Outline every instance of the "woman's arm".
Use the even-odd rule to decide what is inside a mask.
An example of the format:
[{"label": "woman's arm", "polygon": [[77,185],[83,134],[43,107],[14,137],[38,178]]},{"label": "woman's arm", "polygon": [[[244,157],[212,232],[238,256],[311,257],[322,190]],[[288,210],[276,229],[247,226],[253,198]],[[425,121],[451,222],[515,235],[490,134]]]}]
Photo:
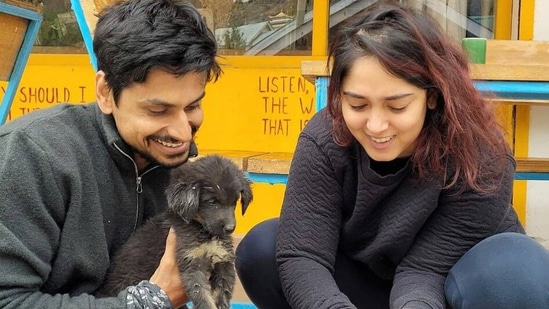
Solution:
[{"label": "woman's arm", "polygon": [[391,308],[445,308],[444,290],[444,281],[450,269],[469,249],[482,240],[501,231],[500,229],[514,212],[510,203],[512,193],[514,174],[514,162],[512,157],[507,156],[505,170],[503,174],[495,172],[492,176],[501,174],[501,186],[497,191],[486,193],[479,193],[467,190],[459,195],[457,187],[443,190],[438,202],[438,206],[419,233],[416,238],[413,246],[397,268],[391,296]]},{"label": "woman's arm", "polygon": [[288,301],[293,308],[355,308],[346,296],[340,292],[333,277],[335,259],[339,240],[343,206],[342,185],[338,180],[329,153],[325,152],[310,136],[302,133],[293,157],[280,219],[277,242],[277,258],[282,286]]}]

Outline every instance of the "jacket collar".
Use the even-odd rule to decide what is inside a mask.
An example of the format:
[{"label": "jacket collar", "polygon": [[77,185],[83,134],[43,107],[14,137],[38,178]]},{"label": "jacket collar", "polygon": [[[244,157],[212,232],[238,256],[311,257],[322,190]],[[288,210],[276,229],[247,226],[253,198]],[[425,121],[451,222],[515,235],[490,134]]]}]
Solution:
[{"label": "jacket collar", "polygon": [[137,171],[137,167],[133,158],[133,150],[122,138],[119,134],[113,116],[105,114],[101,111],[97,103],[94,106],[98,126],[101,132],[102,137],[112,158],[118,166],[125,170],[133,170]]},{"label": "jacket collar", "polygon": [[[97,104],[94,105],[98,126],[102,132],[102,136],[105,142],[108,146],[108,150],[116,163],[118,165],[126,169],[135,169],[137,173],[137,166],[133,158],[134,151],[123,139],[119,134],[113,116],[104,114],[100,109]],[[190,146],[189,155],[189,159],[198,156],[198,149],[193,139]],[[154,169],[160,165],[155,165],[148,168],[147,170]]]}]

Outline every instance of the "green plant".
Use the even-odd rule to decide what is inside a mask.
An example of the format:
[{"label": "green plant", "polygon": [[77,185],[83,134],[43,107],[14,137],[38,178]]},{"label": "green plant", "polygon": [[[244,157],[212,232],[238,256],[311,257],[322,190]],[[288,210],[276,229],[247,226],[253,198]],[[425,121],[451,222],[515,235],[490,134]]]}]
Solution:
[{"label": "green plant", "polygon": [[238,28],[233,26],[232,28],[228,30],[225,34],[225,48],[230,49],[245,49],[246,45],[246,43],[244,39],[242,34]]}]

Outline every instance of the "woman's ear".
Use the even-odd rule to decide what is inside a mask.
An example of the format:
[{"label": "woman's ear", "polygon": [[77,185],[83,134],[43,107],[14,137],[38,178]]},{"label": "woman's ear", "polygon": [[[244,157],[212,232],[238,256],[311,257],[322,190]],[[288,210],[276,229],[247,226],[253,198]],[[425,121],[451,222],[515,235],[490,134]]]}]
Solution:
[{"label": "woman's ear", "polygon": [[104,114],[111,114],[113,109],[114,101],[111,90],[105,78],[105,73],[100,70],[96,74],[95,80],[96,86],[96,99],[99,107]]},{"label": "woman's ear", "polygon": [[437,92],[432,90],[430,92],[428,89],[427,94],[427,105],[428,109],[433,110],[436,108],[437,104],[438,97],[438,93]]}]

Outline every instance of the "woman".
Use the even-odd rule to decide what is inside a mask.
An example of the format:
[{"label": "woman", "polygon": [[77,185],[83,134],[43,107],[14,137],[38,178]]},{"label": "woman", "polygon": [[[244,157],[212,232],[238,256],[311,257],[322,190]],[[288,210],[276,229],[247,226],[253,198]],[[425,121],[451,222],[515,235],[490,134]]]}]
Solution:
[{"label": "woman", "polygon": [[237,269],[242,283],[251,300],[260,308],[499,308],[549,308],[549,252],[526,235],[511,204],[515,164],[491,105],[475,88],[469,76],[467,59],[460,47],[443,34],[429,18],[399,5],[381,4],[351,18],[336,32],[328,55],[333,64],[328,93],[328,107],[315,115],[301,134],[293,159],[280,218],[261,223],[248,233],[237,248]]}]

